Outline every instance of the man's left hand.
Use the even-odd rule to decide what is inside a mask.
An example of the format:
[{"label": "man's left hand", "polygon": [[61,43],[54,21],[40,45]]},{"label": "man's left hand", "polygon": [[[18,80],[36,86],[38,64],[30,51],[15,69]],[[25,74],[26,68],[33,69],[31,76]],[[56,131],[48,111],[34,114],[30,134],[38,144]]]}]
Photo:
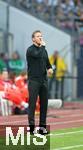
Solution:
[{"label": "man's left hand", "polygon": [[47,72],[49,77],[51,75],[53,74],[53,69],[51,67],[50,70],[49,68]]}]

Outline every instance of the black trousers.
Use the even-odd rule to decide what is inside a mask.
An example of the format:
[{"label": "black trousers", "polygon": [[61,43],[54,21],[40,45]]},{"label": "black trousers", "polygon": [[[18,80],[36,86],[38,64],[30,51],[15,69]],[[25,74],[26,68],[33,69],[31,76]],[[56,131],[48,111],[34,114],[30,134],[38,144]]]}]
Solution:
[{"label": "black trousers", "polygon": [[39,81],[29,80],[28,88],[29,90],[29,116],[28,114],[29,126],[33,128],[34,128],[35,124],[35,119],[34,121],[35,113],[36,103],[38,95],[39,95],[40,101],[40,119],[39,126],[43,126],[46,127],[46,117],[47,113],[48,99],[48,81],[46,80],[38,82]]}]

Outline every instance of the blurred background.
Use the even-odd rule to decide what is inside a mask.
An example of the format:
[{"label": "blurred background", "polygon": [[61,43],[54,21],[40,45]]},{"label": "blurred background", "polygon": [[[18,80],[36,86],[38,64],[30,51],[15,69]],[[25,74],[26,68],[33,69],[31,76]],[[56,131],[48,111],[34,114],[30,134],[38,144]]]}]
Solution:
[{"label": "blurred background", "polygon": [[[41,30],[43,34],[44,38],[46,42],[46,48],[48,52],[50,61],[55,71],[53,77],[48,77],[49,89],[49,98],[52,99],[56,98],[57,99],[61,99],[65,102],[78,102],[83,103],[83,1],[81,0],[0,0],[0,81],[1,86],[3,81],[7,84],[12,80],[13,84],[16,86],[15,82],[17,77],[22,75],[22,71],[26,71],[26,59],[25,59],[27,47],[32,43],[31,39],[31,35],[34,30]],[[17,106],[19,108],[17,103],[13,99],[14,106],[15,104],[14,111]],[[52,61],[53,60],[56,52],[58,52],[57,59]],[[22,78],[24,83],[26,78]],[[4,99],[8,99],[7,94]],[[27,103],[27,100],[23,100],[23,102]],[[5,90],[1,88],[0,91],[4,91]],[[26,104],[22,103],[24,108]],[[3,114],[4,116],[3,108],[1,107]],[[14,73],[11,77],[11,72]],[[3,98],[2,93],[1,98],[2,100]],[[5,75],[3,75],[4,73],[5,71]],[[27,99],[27,97],[23,99]],[[21,101],[20,103],[19,105],[21,105]],[[58,61],[58,66],[57,64]],[[28,75],[27,78],[28,80]],[[2,107],[2,102],[1,105]]]}]

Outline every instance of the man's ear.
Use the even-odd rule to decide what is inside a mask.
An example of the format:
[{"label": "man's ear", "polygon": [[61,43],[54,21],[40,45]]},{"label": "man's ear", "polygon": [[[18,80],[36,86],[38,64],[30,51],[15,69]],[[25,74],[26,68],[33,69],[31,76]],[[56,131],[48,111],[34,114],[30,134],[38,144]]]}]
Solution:
[{"label": "man's ear", "polygon": [[32,38],[32,41],[35,42],[35,40],[36,39]]}]

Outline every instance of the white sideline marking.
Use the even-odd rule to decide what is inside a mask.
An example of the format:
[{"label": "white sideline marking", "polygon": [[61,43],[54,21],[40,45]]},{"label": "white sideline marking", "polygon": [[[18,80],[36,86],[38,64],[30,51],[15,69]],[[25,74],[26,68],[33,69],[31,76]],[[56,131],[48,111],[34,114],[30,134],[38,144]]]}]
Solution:
[{"label": "white sideline marking", "polygon": [[75,148],[83,147],[83,145],[73,145],[75,146],[71,146],[63,147],[61,149],[61,147],[54,149],[50,149],[53,150],[65,150]]},{"label": "white sideline marking", "polygon": [[58,136],[67,135],[79,133],[83,133],[83,130],[78,130],[80,131],[75,131],[62,133],[56,134],[57,133],[52,133],[48,135],[46,136],[50,136],[49,135],[52,136]]}]

